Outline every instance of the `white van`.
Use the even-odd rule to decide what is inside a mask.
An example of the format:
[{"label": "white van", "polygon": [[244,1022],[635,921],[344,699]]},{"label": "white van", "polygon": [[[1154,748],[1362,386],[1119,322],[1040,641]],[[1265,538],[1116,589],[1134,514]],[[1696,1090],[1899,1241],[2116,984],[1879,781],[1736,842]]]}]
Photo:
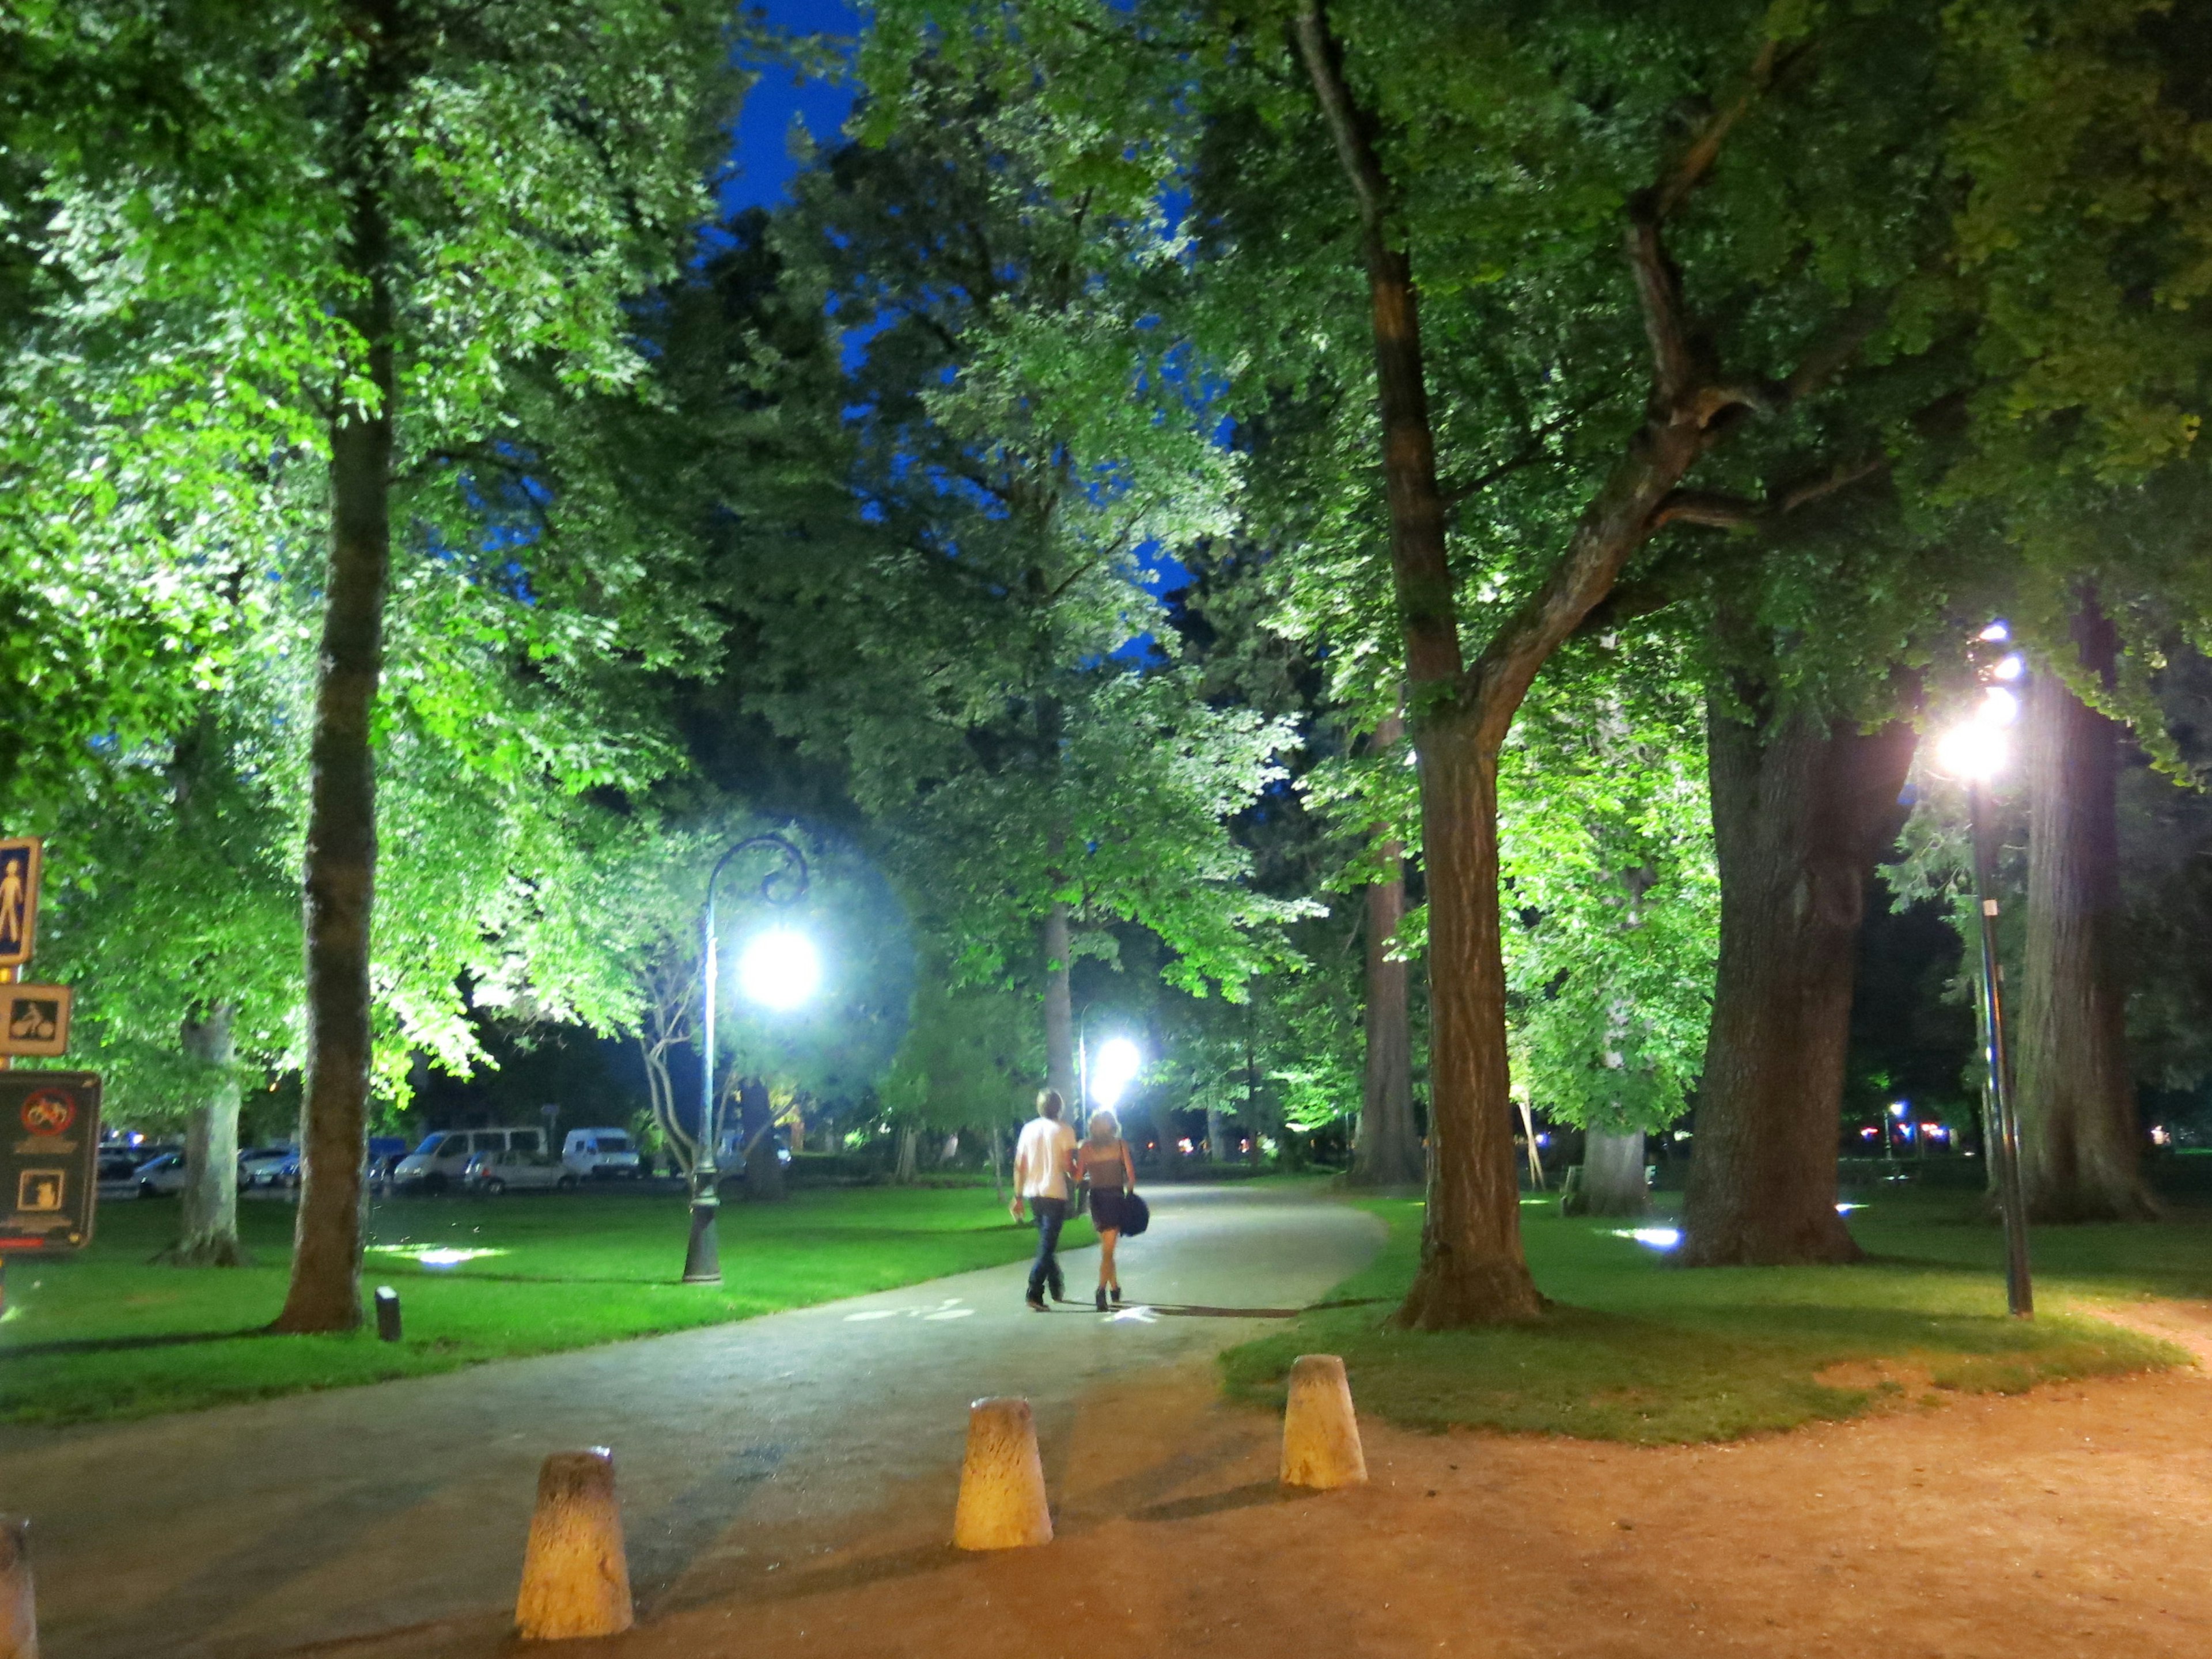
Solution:
[{"label": "white van", "polygon": [[545,1144],[544,1129],[538,1126],[433,1132],[411,1153],[399,1161],[392,1176],[395,1188],[416,1187],[427,1193],[439,1193],[456,1186],[471,1158],[478,1153],[543,1153]]},{"label": "white van", "polygon": [[626,1129],[613,1127],[586,1127],[570,1130],[565,1138],[561,1161],[574,1174],[586,1178],[635,1177],[641,1173],[641,1159],[634,1139]]}]

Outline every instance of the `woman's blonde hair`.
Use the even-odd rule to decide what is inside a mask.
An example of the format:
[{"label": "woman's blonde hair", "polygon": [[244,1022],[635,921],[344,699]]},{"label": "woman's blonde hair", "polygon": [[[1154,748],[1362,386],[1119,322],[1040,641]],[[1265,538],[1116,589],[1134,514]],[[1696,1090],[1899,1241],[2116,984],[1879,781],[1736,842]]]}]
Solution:
[{"label": "woman's blonde hair", "polygon": [[1117,1138],[1119,1133],[1118,1120],[1115,1113],[1108,1109],[1101,1108],[1092,1113],[1089,1120],[1089,1135],[1093,1143],[1100,1143]]}]

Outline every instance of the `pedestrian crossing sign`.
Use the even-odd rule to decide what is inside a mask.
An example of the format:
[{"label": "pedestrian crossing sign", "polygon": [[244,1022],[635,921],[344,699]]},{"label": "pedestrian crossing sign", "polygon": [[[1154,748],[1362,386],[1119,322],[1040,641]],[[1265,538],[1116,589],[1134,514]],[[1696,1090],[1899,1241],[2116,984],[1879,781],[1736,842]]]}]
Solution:
[{"label": "pedestrian crossing sign", "polygon": [[20,837],[0,840],[0,968],[21,968],[33,955],[38,907],[42,843],[39,837]]}]

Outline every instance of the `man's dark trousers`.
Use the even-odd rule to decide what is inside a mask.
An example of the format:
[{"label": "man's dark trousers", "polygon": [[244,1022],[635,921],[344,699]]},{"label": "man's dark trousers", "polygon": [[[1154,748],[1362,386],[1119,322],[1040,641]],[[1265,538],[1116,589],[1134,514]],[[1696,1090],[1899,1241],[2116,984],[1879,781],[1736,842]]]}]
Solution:
[{"label": "man's dark trousers", "polygon": [[1033,1209],[1039,1236],[1038,1250],[1029,1280],[1028,1295],[1031,1300],[1042,1300],[1048,1283],[1055,1299],[1062,1298],[1065,1286],[1062,1273],[1054,1255],[1068,1212],[1068,1200],[1039,1195],[1028,1200]]}]

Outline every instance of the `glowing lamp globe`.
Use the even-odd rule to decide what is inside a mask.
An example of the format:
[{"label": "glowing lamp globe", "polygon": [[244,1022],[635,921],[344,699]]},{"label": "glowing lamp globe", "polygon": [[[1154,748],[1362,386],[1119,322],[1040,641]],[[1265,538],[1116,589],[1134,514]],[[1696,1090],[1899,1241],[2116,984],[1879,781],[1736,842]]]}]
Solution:
[{"label": "glowing lamp globe", "polygon": [[815,945],[805,934],[781,929],[756,936],[744,949],[737,966],[740,993],[748,1000],[773,1010],[788,1011],[808,1001],[819,988],[823,968]]},{"label": "glowing lamp globe", "polygon": [[1089,1072],[1091,1098],[1098,1104],[1109,1109],[1115,1106],[1142,1066],[1142,1057],[1135,1044],[1126,1037],[1114,1037],[1102,1043]]},{"label": "glowing lamp globe", "polygon": [[2008,746],[2002,728],[1975,721],[1954,728],[1939,739],[1936,759],[1945,772],[1961,780],[1987,781],[2004,765]]}]

